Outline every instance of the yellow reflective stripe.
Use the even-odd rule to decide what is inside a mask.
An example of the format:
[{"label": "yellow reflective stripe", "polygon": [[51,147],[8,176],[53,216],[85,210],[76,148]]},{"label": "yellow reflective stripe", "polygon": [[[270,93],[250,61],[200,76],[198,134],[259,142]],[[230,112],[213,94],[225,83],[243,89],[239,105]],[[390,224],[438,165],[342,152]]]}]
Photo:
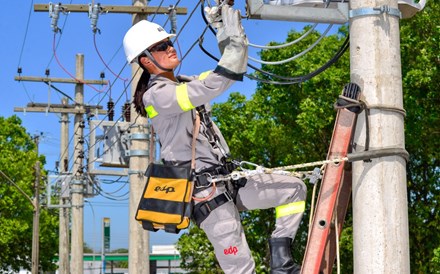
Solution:
[{"label": "yellow reflective stripe", "polygon": [[158,115],[158,113],[154,108],[152,105],[148,105],[150,106],[145,107],[145,109],[147,113],[149,118],[153,118]]},{"label": "yellow reflective stripe", "polygon": [[212,71],[208,71],[201,73],[198,78],[200,79],[198,80],[204,80],[211,72]]},{"label": "yellow reflective stripe", "polygon": [[181,84],[176,87],[176,91],[177,101],[179,105],[183,111],[188,111],[195,108],[192,104],[189,98],[187,88],[187,84]]},{"label": "yellow reflective stripe", "polygon": [[294,202],[276,207],[276,218],[285,217],[283,216],[291,215],[303,212],[305,211],[305,201],[297,201],[299,202]]}]

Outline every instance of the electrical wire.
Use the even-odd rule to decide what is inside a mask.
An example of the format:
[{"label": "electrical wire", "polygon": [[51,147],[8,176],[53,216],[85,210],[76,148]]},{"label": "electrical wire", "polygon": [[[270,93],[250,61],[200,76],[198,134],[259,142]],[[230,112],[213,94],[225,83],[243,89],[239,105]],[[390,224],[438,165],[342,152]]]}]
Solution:
[{"label": "electrical wire", "polygon": [[293,61],[294,60],[304,55],[314,48],[327,34],[330,29],[332,28],[333,24],[330,24],[327,28],[314,43],[305,50],[296,55],[291,57],[284,60],[278,61],[267,61],[259,60],[249,56],[248,59],[253,60],[251,61],[257,62],[262,64],[271,65],[278,65]]},{"label": "electrical wire", "polygon": [[[184,23],[177,34],[176,33],[175,41],[177,41],[177,43],[180,55],[182,56],[182,52],[180,46],[179,40],[178,39],[180,35],[185,28],[187,24],[192,17],[194,13],[197,9],[200,4],[200,2],[197,3],[189,16]],[[182,67],[184,59],[184,57],[183,56],[180,60],[180,62],[178,70],[177,70],[176,74],[180,74],[179,73]],[[187,50],[187,54],[195,45],[194,43],[190,48],[188,52]],[[178,4],[177,2],[176,5]],[[186,57],[186,54],[185,55]]]},{"label": "electrical wire", "polygon": [[67,94],[56,87],[50,82],[44,82],[45,84],[54,89],[58,92],[66,97],[76,104],[79,104],[76,101]]},{"label": "electrical wire", "polygon": [[[54,33],[53,44],[53,56],[55,57],[56,61],[62,70],[66,73],[73,79],[92,88],[95,91],[100,93],[104,91],[104,88],[103,90],[99,90],[92,85],[87,83],[82,80],[78,79],[69,72],[61,63],[56,53],[56,48],[55,44],[56,38],[56,33]],[[108,84],[104,85],[107,86]]]},{"label": "electrical wire", "polygon": [[156,14],[158,14],[158,10],[162,7],[164,0],[161,0],[161,1],[154,14],[153,15],[152,19],[149,21],[154,21]]},{"label": "electrical wire", "polygon": [[93,35],[93,40],[95,49],[100,59],[108,70],[117,78],[125,82],[129,80],[128,79],[120,77],[121,76],[117,74],[113,72],[113,71],[107,64],[100,53],[98,47],[97,48],[96,37],[96,31]]},{"label": "electrical wire", "polygon": [[[332,58],[319,68],[312,72],[308,74],[301,76],[292,77],[287,81],[283,82],[270,80],[259,78],[249,74],[244,75],[249,78],[263,83],[283,85],[288,85],[300,83],[307,81],[316,76],[324,71],[339,60],[339,59],[345,52],[349,47],[349,38],[348,35],[343,44],[336,54]],[[275,75],[259,69],[257,71],[264,74],[272,77],[276,77],[282,79],[279,75]]]},{"label": "electrical wire", "polygon": [[301,41],[305,38],[310,34],[311,34],[318,24],[319,23],[316,23],[312,25],[311,28],[300,37],[290,42],[278,45],[272,45],[274,46],[268,45],[260,45],[249,43],[248,44],[249,46],[262,49],[278,49],[287,47],[295,44]]},{"label": "electrical wire", "polygon": [[[349,47],[349,37],[347,36],[346,40],[336,54],[326,63],[322,66],[316,70],[308,74],[301,76],[291,77],[287,77],[274,74],[260,69],[252,65],[248,64],[248,66],[256,71],[261,73],[264,75],[285,80],[287,80],[284,82],[264,79],[256,77],[250,74],[245,74],[246,77],[253,80],[264,83],[273,84],[284,85],[288,85],[305,82],[306,81],[321,73],[337,61]],[[203,39],[199,39],[199,46],[202,51],[207,55],[214,60],[219,61],[219,59],[214,56],[205,49],[202,44]]]},{"label": "electrical wire", "polygon": [[[113,82],[109,85],[109,87],[105,92],[100,100],[98,101],[97,105],[99,105],[104,99],[107,95],[111,98],[111,91],[117,80],[117,78],[115,78]],[[122,94],[126,93],[129,85],[133,80],[133,77],[128,83],[124,82],[124,90],[123,88]],[[118,74],[119,75],[121,75],[123,70],[124,70],[128,63],[126,61]],[[90,99],[89,102],[93,100],[96,96],[101,95],[103,95],[100,93],[98,93]],[[104,119],[108,117],[107,114],[104,118]]]},{"label": "electrical wire", "polygon": [[26,25],[25,34],[23,40],[23,41],[20,52],[18,64],[17,68],[18,67],[20,67],[23,53],[25,44],[26,42],[28,32],[30,21],[31,16],[32,12],[33,4],[33,0],[32,0],[30,4],[30,8],[29,10],[28,17]]},{"label": "electrical wire", "polygon": [[[322,66],[316,70],[308,74],[302,76],[290,77],[283,76],[268,72],[258,68],[248,63],[248,67],[249,67],[262,74],[271,77],[281,79],[287,81],[277,81],[264,79],[256,77],[250,74],[245,74],[246,77],[252,80],[264,83],[282,85],[289,85],[304,82],[310,79],[319,74],[336,62],[349,47],[349,38],[348,35],[343,44],[335,55],[326,63]],[[206,50],[203,46],[203,38],[204,37],[200,36],[199,41],[199,46],[202,51],[207,55],[214,60],[218,62],[220,60],[214,56]],[[216,34],[215,30],[210,25],[206,18],[203,5],[202,4],[201,11],[202,17],[207,26],[213,34]]]},{"label": "electrical wire", "polygon": [[[33,2],[33,0],[31,2],[26,25],[25,34],[23,40],[23,41],[20,52],[18,63],[17,67],[20,74],[21,68],[21,62],[24,50],[25,44],[26,44],[27,36],[29,28],[30,20],[32,12]],[[23,82],[21,82],[22,84],[23,89],[24,89],[29,101],[33,102],[27,89]]]}]

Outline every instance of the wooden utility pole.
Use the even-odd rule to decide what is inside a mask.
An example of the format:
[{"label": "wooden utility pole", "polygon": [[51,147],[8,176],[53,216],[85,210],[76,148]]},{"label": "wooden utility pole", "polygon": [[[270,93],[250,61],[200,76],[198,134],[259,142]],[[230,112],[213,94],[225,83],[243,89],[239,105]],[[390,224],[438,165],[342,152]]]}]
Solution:
[{"label": "wooden utility pole", "polygon": [[[40,162],[37,158],[35,165],[35,172],[34,193],[33,204],[34,208],[33,221],[33,226],[32,249],[32,274],[39,274],[39,227],[40,205],[39,201],[40,191],[40,179],[41,175],[40,168]],[[35,140],[37,156],[38,158],[39,135],[35,136]]]},{"label": "wooden utility pole", "polygon": [[[147,129],[148,122],[145,117],[138,116],[133,106],[131,106],[130,113],[131,119],[136,121],[131,131],[132,134],[144,135],[145,139],[131,140],[130,150],[130,154],[129,169],[130,195],[129,202],[129,231],[130,235],[129,242],[129,273],[138,274],[150,273],[149,264],[149,233],[135,220],[135,216],[139,201],[146,182],[145,177],[143,176],[148,164],[148,127]],[[141,70],[137,64],[132,64],[132,71],[133,85],[131,85],[131,98],[133,98],[135,92],[136,84],[140,77]],[[133,6],[139,6],[144,7],[147,5],[146,0],[133,0]],[[136,14],[133,17],[133,25],[146,17]],[[138,156],[133,155],[135,151],[145,151],[144,155],[137,153]]]},{"label": "wooden utility pole", "polygon": [[[399,13],[397,0],[351,0],[350,37],[350,51],[351,81],[361,86],[363,96],[362,100],[370,107],[369,124],[368,126],[364,115],[359,115],[354,141],[356,152],[363,151],[366,146],[366,127],[369,126],[369,148],[376,149],[391,147],[404,148],[404,120],[399,31]],[[352,195],[353,205],[354,273],[397,273],[404,274],[410,272],[409,259],[409,245],[406,174],[406,160],[400,156],[389,156],[365,161],[358,161],[353,163],[353,188]]]}]

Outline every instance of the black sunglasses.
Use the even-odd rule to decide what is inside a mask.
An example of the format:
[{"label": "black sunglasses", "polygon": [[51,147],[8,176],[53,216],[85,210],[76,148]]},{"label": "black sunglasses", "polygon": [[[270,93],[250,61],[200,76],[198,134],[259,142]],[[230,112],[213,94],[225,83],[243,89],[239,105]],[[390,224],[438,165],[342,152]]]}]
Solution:
[{"label": "black sunglasses", "polygon": [[170,45],[171,48],[172,46],[173,48],[173,43],[169,40],[165,41],[164,41],[150,48],[149,51],[151,52],[166,51]]}]

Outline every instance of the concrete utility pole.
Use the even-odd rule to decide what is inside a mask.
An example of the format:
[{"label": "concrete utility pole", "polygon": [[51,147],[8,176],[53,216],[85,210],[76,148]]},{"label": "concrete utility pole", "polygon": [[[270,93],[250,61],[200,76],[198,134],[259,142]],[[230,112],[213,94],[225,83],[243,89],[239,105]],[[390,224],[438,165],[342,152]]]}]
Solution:
[{"label": "concrete utility pole", "polygon": [[[40,205],[39,201],[40,191],[40,178],[41,174],[40,169],[40,161],[37,160],[35,164],[35,174],[34,193],[33,204],[34,208],[33,221],[33,226],[32,249],[32,274],[39,274],[39,227]],[[39,135],[35,136],[35,140],[37,156],[38,158]]]},{"label": "concrete utility pole", "polygon": [[[369,127],[370,149],[379,149],[389,147],[395,147],[404,149],[404,120],[401,67],[398,7],[397,0],[350,0],[352,15],[350,22],[350,49],[351,81],[358,84],[362,90],[362,99],[370,106]],[[398,155],[373,159],[367,162],[359,161],[353,163],[353,223],[354,245],[354,273],[397,273],[402,274],[410,272],[409,259],[409,241],[407,208],[406,169],[406,160]],[[359,115],[355,137],[356,151],[362,151],[366,145],[365,141],[366,123],[364,115]]]},{"label": "concrete utility pole", "polygon": [[[68,114],[73,114],[82,115],[86,113],[84,106],[72,105],[67,105],[66,100],[61,104],[29,103],[26,108],[20,107],[15,107],[14,112],[24,112],[59,113],[62,115],[61,138],[61,152],[60,167],[61,173],[68,173],[68,159],[69,155],[68,150]],[[60,209],[59,256],[59,270],[60,274],[70,274],[69,263],[69,218],[68,199],[60,197]],[[18,76],[14,79],[18,81],[44,82],[50,85],[53,83],[63,83],[78,84],[77,80],[69,78],[34,77],[30,76]],[[109,83],[101,79],[102,80],[83,80],[80,82],[92,85],[104,85]],[[101,106],[89,106],[91,111],[102,115],[108,113],[101,108]],[[83,249],[83,243],[79,248]],[[76,142],[73,146],[77,147]]]},{"label": "concrete utility pole", "polygon": [[[84,194],[83,167],[84,151],[83,147],[84,141],[84,130],[85,123],[83,115],[81,113],[75,114],[74,121],[74,144],[75,144],[73,156],[73,178],[71,186],[72,207],[71,244],[71,267],[72,273],[81,274],[83,273],[83,254],[84,232],[84,226],[83,222],[84,218]],[[75,86],[75,100],[77,104],[76,109],[82,109],[84,101],[84,84],[78,82]],[[84,80],[84,55],[80,54],[76,54],[76,79],[80,80]]]},{"label": "concrete utility pole", "polygon": [[[59,203],[60,204],[59,215],[59,266],[58,270],[60,274],[70,274],[69,253],[69,223],[70,209],[67,207],[68,201],[61,192]],[[66,113],[62,113],[60,121],[61,125],[61,134],[60,155],[59,174],[67,174],[68,172],[69,146],[68,148],[69,128],[69,115]],[[68,98],[62,98],[62,105],[68,105]]]},{"label": "concrete utility pole", "polygon": [[[133,106],[131,106],[130,113],[131,119],[136,121],[132,129],[130,130],[131,134],[144,134],[145,139],[132,139],[130,147],[130,153],[137,151],[145,151],[142,156],[130,156],[129,169],[130,194],[129,201],[129,273],[134,274],[139,274],[150,273],[149,265],[149,233],[135,220],[135,216],[139,201],[146,183],[143,174],[148,166],[148,137],[146,137],[148,130],[147,126],[148,122],[146,118],[141,116],[137,117],[137,114]],[[131,99],[134,96],[136,85],[142,71],[137,64],[132,64],[132,72]],[[147,4],[145,0],[133,0],[133,6],[146,6]],[[133,17],[133,25],[146,17],[135,14]],[[141,155],[141,153],[136,154]]]}]

